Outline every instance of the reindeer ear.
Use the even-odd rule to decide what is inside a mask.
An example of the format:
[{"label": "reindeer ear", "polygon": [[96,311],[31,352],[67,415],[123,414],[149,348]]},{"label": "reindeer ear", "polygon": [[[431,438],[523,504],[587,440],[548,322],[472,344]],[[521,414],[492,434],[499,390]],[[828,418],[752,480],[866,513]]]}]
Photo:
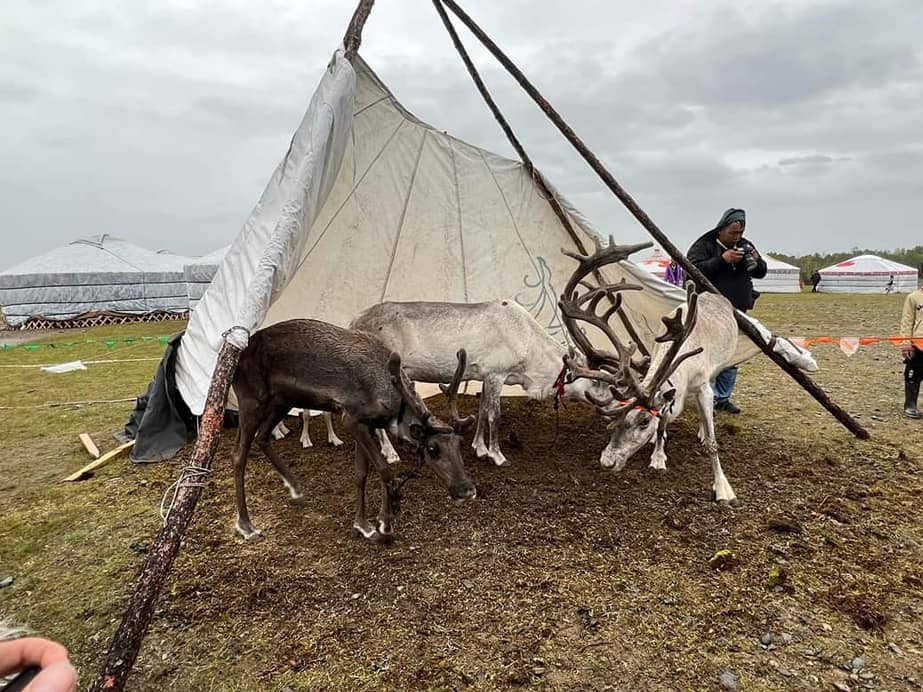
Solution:
[{"label": "reindeer ear", "polygon": [[673,401],[675,397],[676,393],[676,388],[671,388],[671,389],[664,391],[662,394],[664,401],[667,402]]},{"label": "reindeer ear", "polygon": [[422,441],[425,436],[425,430],[423,426],[419,424],[414,423],[409,425],[409,432],[412,439],[418,442]]}]

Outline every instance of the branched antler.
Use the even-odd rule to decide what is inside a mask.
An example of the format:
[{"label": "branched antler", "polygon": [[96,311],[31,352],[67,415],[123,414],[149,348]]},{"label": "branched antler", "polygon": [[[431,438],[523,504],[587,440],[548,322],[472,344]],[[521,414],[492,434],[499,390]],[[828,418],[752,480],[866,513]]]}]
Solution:
[{"label": "branched antler", "polygon": [[687,303],[686,320],[683,319],[683,307],[679,308],[673,316],[664,316],[662,320],[666,328],[666,332],[654,340],[660,343],[671,343],[664,357],[659,360],[657,368],[649,380],[645,383],[644,398],[648,401],[660,387],[676,370],[682,362],[702,352],[702,346],[678,356],[679,351],[693,329],[697,319],[697,307],[698,295],[692,282],[686,284],[687,296]]},{"label": "branched antler", "polygon": [[450,424],[456,432],[461,432],[468,428],[474,420],[474,416],[460,417],[457,406],[457,398],[459,387],[463,377],[466,367],[467,356],[465,349],[460,349],[457,353],[458,364],[451,383],[447,387],[443,385],[439,385],[441,390],[447,399],[451,419]]},{"label": "branched antler", "polygon": [[[616,245],[610,235],[609,245],[605,247],[595,237],[596,251],[591,255],[584,255],[565,250],[561,251],[578,262],[578,266],[568,281],[560,298],[559,304],[565,325],[574,341],[585,355],[588,367],[581,366],[571,357],[564,359],[574,378],[586,377],[607,383],[617,391],[627,390],[637,396],[642,395],[636,367],[644,367],[644,361],[633,365],[632,358],[637,348],[635,343],[625,344],[615,332],[610,323],[611,316],[618,314],[623,317],[621,292],[627,290],[642,290],[641,286],[629,283],[623,279],[619,282],[594,287],[585,278],[603,266],[628,258],[632,253],[651,246],[651,243],[622,246]],[[594,346],[588,336],[580,327],[579,321],[592,326],[601,331],[615,348],[615,352]],[[610,300],[610,304],[600,315],[599,306],[604,297]]]}]

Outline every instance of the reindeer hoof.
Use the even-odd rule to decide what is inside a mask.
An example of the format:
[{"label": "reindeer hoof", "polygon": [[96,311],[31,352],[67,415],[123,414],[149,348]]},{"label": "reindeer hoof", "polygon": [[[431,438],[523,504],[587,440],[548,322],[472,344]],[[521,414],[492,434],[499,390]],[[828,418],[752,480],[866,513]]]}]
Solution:
[{"label": "reindeer hoof", "polygon": [[345,444],[344,443],[343,441],[339,439],[335,439],[337,440],[331,440],[330,439],[329,444],[335,448],[337,448]]},{"label": "reindeer hoof", "polygon": [[293,495],[289,498],[291,503],[297,506],[304,506],[307,502],[306,498],[304,494],[299,494],[297,495]]},{"label": "reindeer hoof", "polygon": [[394,533],[383,533],[379,531],[374,531],[372,536],[370,538],[371,542],[377,545],[388,545],[394,542]]},{"label": "reindeer hoof", "polygon": [[502,457],[491,456],[490,459],[496,466],[501,467],[509,466],[510,462],[506,458],[501,456]]},{"label": "reindeer hoof", "polygon": [[249,541],[258,539],[262,537],[262,532],[254,528],[249,522],[243,523],[238,521],[235,528],[238,534],[239,534],[245,539]]}]

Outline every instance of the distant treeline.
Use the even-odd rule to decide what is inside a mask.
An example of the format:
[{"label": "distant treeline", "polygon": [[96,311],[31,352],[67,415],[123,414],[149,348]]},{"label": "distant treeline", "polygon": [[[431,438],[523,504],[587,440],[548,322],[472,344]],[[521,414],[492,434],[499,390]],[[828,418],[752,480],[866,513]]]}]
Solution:
[{"label": "distant treeline", "polygon": [[768,251],[771,256],[799,267],[802,278],[807,282],[811,274],[816,270],[833,265],[857,255],[866,254],[873,254],[917,269],[919,275],[923,277],[923,244],[910,248],[903,248],[890,251],[854,248],[847,251],[823,254],[817,253],[806,255],[789,255],[784,253]]}]

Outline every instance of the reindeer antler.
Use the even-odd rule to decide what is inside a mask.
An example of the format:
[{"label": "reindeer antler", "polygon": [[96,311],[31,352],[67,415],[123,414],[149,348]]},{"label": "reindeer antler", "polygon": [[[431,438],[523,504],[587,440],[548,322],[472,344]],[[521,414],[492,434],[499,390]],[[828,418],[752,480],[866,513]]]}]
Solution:
[{"label": "reindeer antler", "polygon": [[[629,283],[625,280],[596,287],[585,281],[586,277],[603,266],[625,259],[636,251],[649,247],[651,243],[622,246],[616,245],[610,235],[609,244],[605,248],[595,236],[596,251],[590,256],[562,250],[564,254],[578,261],[578,266],[568,281],[559,302],[565,325],[575,342],[584,353],[589,367],[584,367],[576,363],[572,357],[565,357],[565,363],[575,377],[591,378],[607,383],[618,391],[626,388],[636,396],[641,396],[641,389],[635,371],[644,367],[644,363],[636,364],[631,361],[637,347],[634,342],[626,346],[614,331],[610,323],[611,316],[618,314],[625,321],[622,305],[622,290],[642,290],[641,286]],[[616,352],[595,347],[587,336],[580,328],[578,322],[583,322],[599,329],[614,346]],[[598,311],[599,305],[603,298],[609,298],[610,304],[601,315]],[[580,287],[586,289],[581,295]]]},{"label": "reindeer antler", "polygon": [[458,412],[457,403],[458,390],[466,368],[467,355],[465,349],[460,349],[457,353],[458,364],[451,383],[448,387],[440,385],[441,390],[447,399],[451,419],[450,424],[456,432],[461,432],[468,428],[474,420],[474,416],[460,417]]},{"label": "reindeer antler", "polygon": [[445,424],[432,414],[417,393],[402,367],[400,353],[392,352],[390,356],[388,365],[391,376],[392,382],[400,393],[406,404],[410,407],[420,420],[424,427],[434,432],[451,433],[453,428]]},{"label": "reindeer antler", "polygon": [[660,387],[673,373],[683,361],[702,352],[702,346],[676,357],[679,351],[694,327],[697,319],[697,307],[698,295],[692,281],[686,283],[687,297],[687,305],[686,320],[683,319],[683,307],[678,308],[674,316],[666,316],[661,319],[666,328],[666,332],[654,340],[660,343],[671,343],[664,357],[659,360],[657,368],[652,376],[645,382],[644,399],[649,400]]}]

